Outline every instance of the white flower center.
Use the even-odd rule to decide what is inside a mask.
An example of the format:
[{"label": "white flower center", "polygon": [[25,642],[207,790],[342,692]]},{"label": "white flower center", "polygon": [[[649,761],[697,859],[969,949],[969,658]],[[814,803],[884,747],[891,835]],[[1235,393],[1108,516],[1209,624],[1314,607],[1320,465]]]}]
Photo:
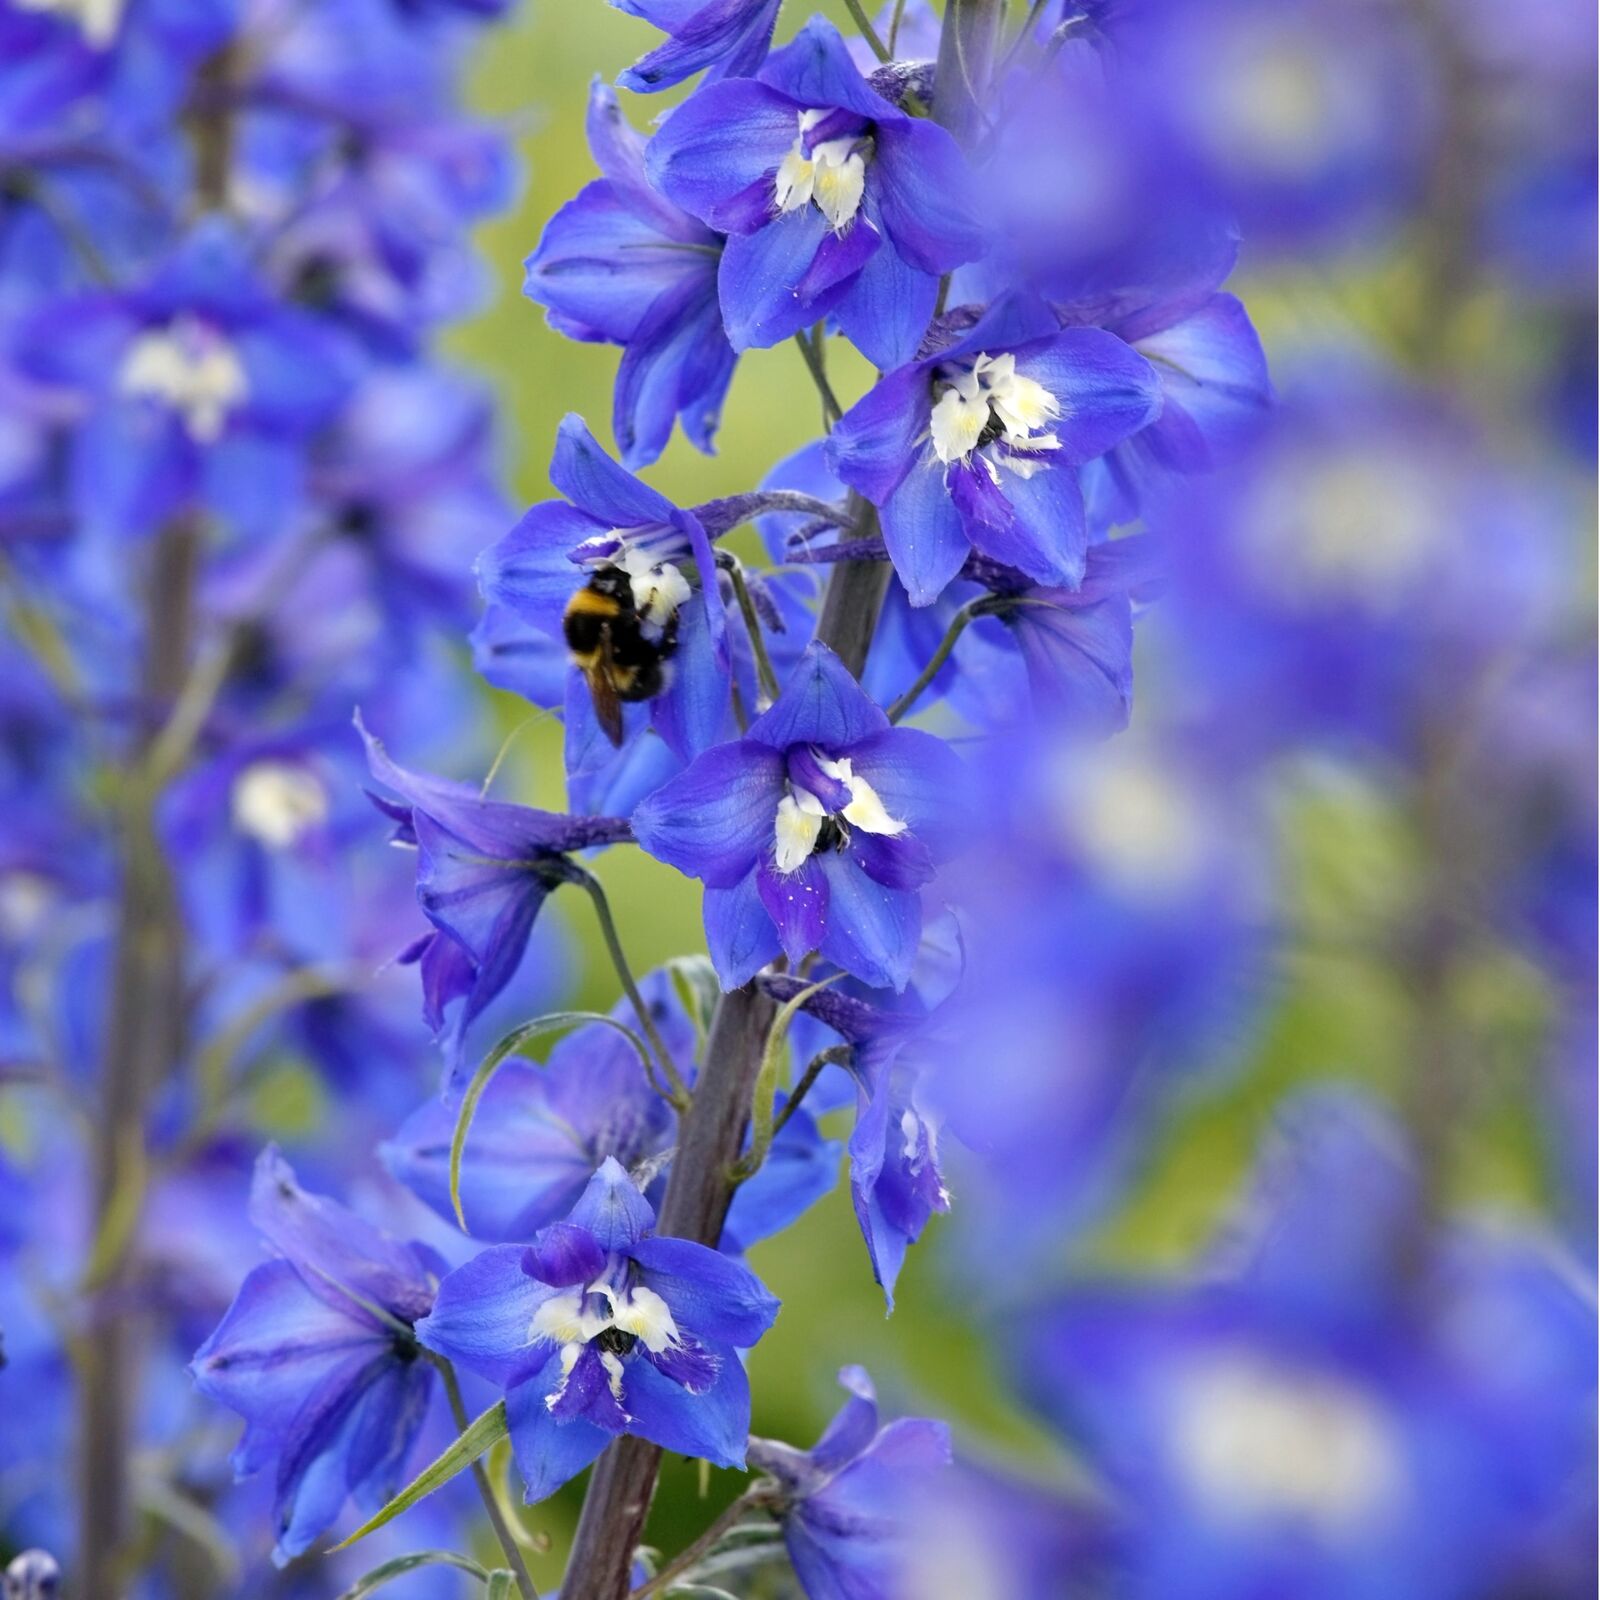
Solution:
[{"label": "white flower center", "polygon": [[1375,115],[1360,77],[1339,60],[1337,51],[1321,58],[1308,47],[1310,41],[1287,34],[1274,38],[1249,35],[1215,42],[1215,67],[1199,90],[1197,127],[1218,158],[1232,166],[1276,180],[1308,180],[1336,149],[1339,140],[1352,130],[1359,134]]},{"label": "white flower center", "polygon": [[799,113],[799,134],[777,170],[774,199],[780,213],[786,214],[814,202],[836,232],[842,232],[858,213],[863,195],[866,164],[857,138],[852,136],[826,141],[815,146],[808,157],[805,152],[805,136],[828,113],[813,109]]},{"label": "white flower center", "polygon": [[119,27],[125,0],[17,0],[18,9],[52,13],[74,21],[92,46],[101,47],[111,42]]},{"label": "white flower center", "polygon": [[850,798],[840,812],[831,814],[823,802],[802,786],[791,781],[788,792],[779,800],[774,825],[776,868],[786,876],[798,870],[815,850],[825,823],[830,819],[868,833],[894,837],[907,831],[907,823],[890,817],[878,795],[866,779],[853,773],[850,758],[833,759],[818,757],[818,766],[824,774],[848,788]]},{"label": "white flower center", "polygon": [[1205,864],[1207,853],[1206,821],[1179,774],[1153,761],[1145,750],[1123,743],[1097,749],[1090,759],[1075,768],[1068,781],[1067,831],[1072,845],[1122,893],[1135,898],[1160,900],[1181,893],[1191,886]]},{"label": "white flower center", "polygon": [[1288,1371],[1252,1354],[1231,1354],[1214,1359],[1182,1375],[1175,1394],[1169,1442],[1174,1462],[1191,1487],[1220,1516],[1232,1519],[1283,1518],[1310,1524],[1324,1536],[1348,1536],[1403,1491],[1403,1465],[1392,1424],[1374,1400],[1351,1383],[1321,1373]]},{"label": "white flower center", "polygon": [[614,563],[629,577],[635,609],[640,618],[658,627],[670,621],[690,598],[693,590],[678,568],[670,563],[653,560],[647,552],[636,548],[626,548]]},{"label": "white flower center", "polygon": [[[995,358],[981,353],[970,368],[943,373],[944,386],[931,409],[930,430],[935,453],[943,464],[966,460],[982,445],[1002,439],[1008,448],[1002,463],[1026,478],[1037,465],[1026,456],[1058,449],[1060,441],[1048,426],[1064,414],[1064,404],[1039,382],[1016,371],[1015,356],[1006,351]],[[993,461],[981,456],[995,481],[999,481]]]},{"label": "white flower center", "polygon": [[231,798],[234,826],[267,847],[278,851],[293,847],[311,829],[325,821],[329,810],[328,796],[321,782],[305,767],[272,759],[249,764],[234,780]]},{"label": "white flower center", "polygon": [[50,880],[39,874],[23,868],[0,875],[0,935],[10,941],[20,943],[42,929],[46,919],[56,900],[56,891]]},{"label": "white flower center", "polygon": [[230,413],[248,396],[248,383],[244,368],[232,346],[220,333],[188,317],[177,318],[167,328],[147,330],[135,340],[123,358],[117,381],[122,394],[154,400],[181,414],[191,437],[200,444],[217,440]]},{"label": "white flower center", "polygon": [[1375,445],[1313,460],[1296,451],[1262,479],[1240,524],[1240,540],[1265,588],[1293,603],[1349,602],[1375,609],[1397,609],[1410,603],[1410,591],[1454,535],[1450,500],[1427,466]]},{"label": "white flower center", "polygon": [[[683,1343],[670,1309],[657,1293],[640,1284],[619,1292],[602,1279],[582,1289],[573,1288],[542,1302],[528,1327],[530,1342],[548,1341],[560,1345],[561,1376],[555,1389],[545,1398],[548,1409],[558,1404],[583,1348],[609,1328],[632,1336],[649,1351],[658,1355]],[[620,1401],[624,1366],[618,1354],[609,1349],[599,1352],[613,1397]],[[604,1300],[606,1309],[598,1311],[588,1304],[594,1296]]]}]

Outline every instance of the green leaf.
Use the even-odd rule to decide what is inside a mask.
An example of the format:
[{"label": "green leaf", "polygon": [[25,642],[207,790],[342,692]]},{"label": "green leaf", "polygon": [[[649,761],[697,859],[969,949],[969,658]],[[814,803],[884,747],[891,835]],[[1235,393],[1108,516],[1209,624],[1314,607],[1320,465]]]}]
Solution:
[{"label": "green leaf", "polygon": [[467,1468],[508,1433],[505,1404],[499,1400],[468,1426],[456,1441],[374,1516],[328,1553],[333,1553],[347,1548],[396,1517]]},{"label": "green leaf", "polygon": [[711,1021],[721,994],[720,984],[709,958],[701,953],[674,958],[667,963],[666,969],[679,1001],[684,1007],[695,1030],[697,1045],[703,1047],[707,1038]]},{"label": "green leaf", "polygon": [[449,1163],[449,1192],[456,1220],[463,1232],[470,1232],[464,1214],[460,1193],[461,1170],[466,1142],[478,1104],[498,1068],[529,1040],[581,1024],[596,1023],[607,1025],[626,1037],[638,1053],[648,1076],[653,1069],[650,1055],[643,1041],[628,1027],[609,1015],[586,1011],[566,1011],[547,1014],[519,1026],[500,1039],[484,1057],[463,1096],[451,1143]]},{"label": "green leaf", "polygon": [[798,991],[776,1014],[767,1036],[752,1098],[750,1150],[731,1168],[735,1182],[746,1181],[759,1171],[765,1160],[773,1137],[774,1109],[778,1073],[786,1044],[788,1031],[794,1017],[808,999],[844,975],[836,974]]},{"label": "green leaf", "polygon": [[509,1569],[496,1569],[488,1574],[486,1590],[486,1600],[510,1600],[514,1593],[515,1577]]},{"label": "green leaf", "polygon": [[493,1576],[475,1561],[451,1551],[434,1549],[417,1552],[397,1557],[367,1572],[340,1596],[338,1600],[359,1600],[395,1579],[426,1565],[449,1565],[465,1571],[481,1582],[492,1581]]}]

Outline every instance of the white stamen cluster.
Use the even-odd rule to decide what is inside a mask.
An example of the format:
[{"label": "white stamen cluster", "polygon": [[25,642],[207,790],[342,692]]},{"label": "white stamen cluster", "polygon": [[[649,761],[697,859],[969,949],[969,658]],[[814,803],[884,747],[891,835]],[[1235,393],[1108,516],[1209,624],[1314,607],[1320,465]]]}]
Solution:
[{"label": "white stamen cluster", "polygon": [[180,414],[191,437],[198,443],[213,443],[220,435],[230,413],[248,397],[248,379],[236,351],[220,333],[188,318],[178,318],[165,329],[149,329],[136,338],[122,360],[117,385],[125,395],[153,400]]},{"label": "white stamen cluster", "polygon": [[330,808],[327,794],[320,780],[303,766],[271,759],[250,763],[234,780],[231,795],[231,812],[236,828],[270,849],[283,850],[295,846],[308,831],[326,820]]},{"label": "white stamen cluster", "polygon": [[799,134],[777,170],[774,199],[780,213],[786,214],[814,202],[835,232],[842,232],[856,216],[862,200],[866,165],[858,138],[848,137],[826,141],[814,147],[809,157],[805,153],[805,135],[828,113],[813,109],[799,113]]},{"label": "white stamen cluster", "polygon": [[[670,1309],[657,1293],[640,1284],[619,1292],[603,1280],[597,1280],[584,1289],[570,1289],[541,1303],[529,1327],[531,1341],[547,1341],[560,1345],[561,1379],[545,1400],[550,1409],[558,1403],[583,1349],[609,1327],[634,1336],[651,1353],[660,1354],[683,1343]],[[619,1355],[606,1350],[599,1354],[613,1397],[621,1403],[623,1364]],[[604,1312],[589,1307],[590,1297],[599,1297],[607,1303]]]},{"label": "white stamen cluster", "polygon": [[[1065,413],[1062,402],[1037,381],[1016,371],[1015,355],[1005,351],[997,357],[980,354],[970,368],[942,373],[944,385],[931,410],[930,431],[935,453],[944,464],[969,460],[993,421],[1008,448],[1002,459],[1006,466],[1024,477],[1031,476],[1037,465],[1026,457],[1058,449],[1061,441],[1047,428]],[[992,478],[998,483],[997,468],[989,456],[980,456]]]},{"label": "white stamen cluster", "polygon": [[98,48],[108,45],[114,38],[120,25],[125,0],[16,0],[19,9],[54,14],[75,22],[90,45]]},{"label": "white stamen cluster", "polygon": [[[831,814],[822,801],[803,787],[791,782],[788,793],[780,799],[775,818],[775,861],[778,872],[786,875],[797,871],[813,853],[824,822]],[[849,788],[850,800],[837,817],[846,824],[872,834],[896,836],[906,831],[907,823],[890,817],[867,779],[853,773],[850,759],[819,758],[818,765],[824,773]]]}]

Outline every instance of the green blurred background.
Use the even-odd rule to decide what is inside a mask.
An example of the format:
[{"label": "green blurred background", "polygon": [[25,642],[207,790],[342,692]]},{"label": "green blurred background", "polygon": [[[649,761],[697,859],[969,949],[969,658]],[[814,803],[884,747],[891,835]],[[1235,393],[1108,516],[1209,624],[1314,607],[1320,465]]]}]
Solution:
[{"label": "green blurred background", "polygon": [[[1308,770],[1285,787],[1291,845],[1282,868],[1282,894],[1306,926],[1330,928],[1333,937],[1294,956],[1267,1022],[1236,1042],[1237,1066],[1175,1111],[1126,1207],[1091,1239],[1074,1241],[1081,1258],[1114,1270],[1176,1265],[1204,1240],[1240,1177],[1277,1099],[1295,1082],[1337,1074],[1398,1095],[1415,1035],[1415,1005],[1386,964],[1349,932],[1382,924],[1415,891],[1403,820],[1381,794],[1346,776]],[[501,396],[507,479],[524,504],[549,495],[546,465],[559,418],[576,410],[607,442],[616,350],[570,342],[546,329],[542,312],[520,296],[522,265],[550,214],[595,175],[582,132],[589,83],[597,73],[609,80],[657,39],[651,29],[596,0],[537,0],[489,35],[471,80],[477,109],[511,121],[526,173],[519,207],[482,228],[477,241],[499,284],[491,305],[448,338],[449,353],[490,377]],[[754,1251],[754,1265],[785,1304],[776,1328],[751,1355],[755,1431],[809,1444],[839,1401],[835,1369],[856,1360],[872,1369],[890,1406],[948,1417],[966,1445],[1048,1475],[1071,1471],[1007,1400],[996,1362],[979,1331],[984,1314],[940,1259],[938,1228],[908,1260],[894,1316],[887,1320],[842,1186],[792,1231]],[[1545,1019],[1539,980],[1511,956],[1489,952],[1462,999],[1489,1048],[1447,1169],[1472,1199],[1520,1207],[1539,1203],[1542,1180],[1527,1075]],[[677,439],[647,478],[681,504],[751,488],[774,462],[818,435],[818,400],[798,354],[789,346],[744,357],[730,392],[716,458],[701,457]],[[701,946],[697,887],[632,850],[610,852],[599,865],[636,972]],[[493,708],[502,734],[515,735],[499,787],[521,800],[558,808],[563,801],[559,724],[503,694]],[[664,1477],[649,1536],[668,1550],[691,1536],[741,1480],[674,1461]],[[1374,283],[1253,285],[1243,291],[1273,347],[1331,292],[1343,308],[1395,286],[1390,275]],[[617,993],[585,903],[555,901],[579,951],[577,1005],[607,1009]],[[543,1586],[556,1580],[584,1485],[525,1513],[528,1527],[552,1539],[535,1575]],[[868,369],[835,340],[829,370],[846,405],[866,386]],[[624,98],[626,112],[641,129],[678,97]],[[814,5],[848,28],[842,3]]]}]

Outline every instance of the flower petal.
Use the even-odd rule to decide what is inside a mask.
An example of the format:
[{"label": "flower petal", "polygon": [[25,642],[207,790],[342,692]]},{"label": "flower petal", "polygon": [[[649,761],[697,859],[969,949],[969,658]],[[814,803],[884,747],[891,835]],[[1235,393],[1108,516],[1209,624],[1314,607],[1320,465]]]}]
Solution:
[{"label": "flower petal", "polygon": [[914,891],[888,888],[874,881],[849,856],[830,852],[818,857],[829,885],[830,914],[821,949],[824,956],[871,986],[902,990],[908,982],[917,952],[922,920],[920,899]]},{"label": "flower petal", "polygon": [[828,885],[814,855],[792,872],[780,873],[771,860],[764,860],[756,868],[757,888],[762,902],[774,924],[784,953],[792,963],[798,963],[820,947],[826,925],[828,908]]},{"label": "flower petal", "polygon": [[614,1157],[608,1157],[595,1173],[569,1217],[569,1222],[591,1233],[603,1250],[629,1251],[655,1228],[655,1214],[626,1171]]},{"label": "flower petal", "polygon": [[[667,116],[646,148],[646,165],[652,183],[662,194],[718,231],[751,231],[772,215],[775,172],[797,135],[799,107],[790,99],[757,81],[729,81],[703,87]],[[764,205],[752,216],[750,193],[759,188]]]},{"label": "flower petal", "polygon": [[709,749],[682,772],[640,803],[633,815],[634,835],[642,849],[715,889],[728,889],[740,882],[770,846],[777,806],[783,791],[783,762],[780,753],[751,738]]},{"label": "flower petal", "polygon": [[[937,304],[939,279],[906,260],[892,245],[887,244],[868,256],[833,309],[833,316],[848,339],[881,370],[893,370],[914,359]],[[864,214],[876,224],[875,206],[869,204]]]},{"label": "flower petal", "polygon": [[591,1283],[605,1270],[606,1251],[587,1229],[568,1221],[559,1221],[542,1228],[523,1255],[522,1268],[531,1277],[555,1289]]},{"label": "flower petal", "polygon": [[913,606],[930,605],[959,572],[972,549],[962,518],[946,487],[944,467],[929,448],[882,505],[880,521],[888,554]]},{"label": "flower petal", "polygon": [[1096,457],[1158,417],[1162,407],[1162,388],[1153,365],[1118,337],[1097,328],[1073,328],[1037,345],[1016,351],[1016,372],[1043,385],[1063,407],[1063,415],[1050,425],[1061,446],[1053,455],[1066,464],[1077,465]]},{"label": "flower petal", "polygon": [[246,1428],[232,1459],[240,1476],[260,1470],[278,1455],[293,1418],[308,1396],[336,1373],[351,1379],[387,1346],[389,1336],[351,1306],[343,1310],[315,1295],[288,1261],[269,1261],[250,1270],[222,1321],[198,1350],[190,1367],[199,1391],[245,1418]]},{"label": "flower petal", "polygon": [[972,175],[958,146],[947,130],[927,119],[911,118],[878,127],[872,183],[884,225],[897,253],[915,267],[935,278],[956,266],[978,258],[984,251],[984,238],[971,206]]},{"label": "flower petal", "polygon": [[343,1206],[303,1190],[275,1145],[268,1145],[258,1157],[253,1176],[249,1206],[251,1223],[302,1273],[311,1292],[379,1327],[378,1321],[358,1305],[363,1301],[410,1322],[431,1307],[434,1290],[414,1249],[392,1239]]},{"label": "flower petal", "polygon": [[828,437],[823,450],[826,465],[840,480],[883,507],[917,460],[918,439],[928,427],[932,401],[927,366],[915,363],[888,374],[846,413]]},{"label": "flower petal", "polygon": [[1076,588],[1085,572],[1088,542],[1086,513],[1076,471],[1063,463],[1043,466],[1026,478],[1011,472],[1002,472],[1002,490],[1014,514],[1004,525],[966,520],[965,529],[974,547],[992,559],[1019,570],[1037,582]]},{"label": "flower petal", "polygon": [[635,1360],[628,1365],[624,1393],[631,1422],[629,1431],[654,1442],[666,1450],[707,1459],[717,1466],[743,1468],[750,1421],[750,1393],[746,1374],[732,1346],[712,1344],[709,1351],[720,1361],[717,1376],[709,1390],[693,1395],[645,1360]]},{"label": "flower petal", "polygon": [[582,1418],[562,1423],[551,1414],[545,1399],[559,1381],[559,1354],[553,1351],[548,1361],[525,1380],[509,1388],[506,1395],[507,1421],[514,1457],[524,1481],[525,1500],[531,1504],[548,1498],[585,1468],[598,1456],[614,1436]]},{"label": "flower petal", "polygon": [[798,743],[815,743],[826,751],[839,752],[889,726],[887,716],[865,693],[837,655],[824,644],[814,641],[807,649],[773,706],[751,723],[746,740],[781,750]]},{"label": "flower petal", "polygon": [[611,458],[597,442],[581,417],[570,412],[559,425],[556,445],[549,470],[550,483],[574,505],[609,528],[672,525],[675,513],[673,505]]},{"label": "flower petal", "polygon": [[828,220],[816,206],[808,205],[778,216],[756,231],[729,236],[718,270],[719,293],[727,339],[736,351],[773,347],[820,319],[845,292],[839,282],[825,284],[807,297],[801,287],[827,240],[832,237]]},{"label": "flower petal", "polygon": [[523,1271],[523,1246],[511,1244],[490,1247],[445,1277],[439,1287],[432,1312],[416,1324],[416,1335],[423,1345],[489,1379],[504,1383],[525,1366],[534,1345],[529,1330],[538,1307],[552,1292]]},{"label": "flower petal", "polygon": [[686,1239],[654,1237],[643,1240],[628,1252],[641,1270],[641,1280],[667,1303],[677,1324],[705,1339],[748,1348],[757,1342],[775,1321],[780,1304],[749,1268],[725,1255]]},{"label": "flower petal", "polygon": [[771,918],[758,895],[757,869],[753,866],[738,883],[727,889],[707,887],[703,899],[703,917],[708,950],[723,990],[731,990],[742,986],[780,953],[780,942]]}]

